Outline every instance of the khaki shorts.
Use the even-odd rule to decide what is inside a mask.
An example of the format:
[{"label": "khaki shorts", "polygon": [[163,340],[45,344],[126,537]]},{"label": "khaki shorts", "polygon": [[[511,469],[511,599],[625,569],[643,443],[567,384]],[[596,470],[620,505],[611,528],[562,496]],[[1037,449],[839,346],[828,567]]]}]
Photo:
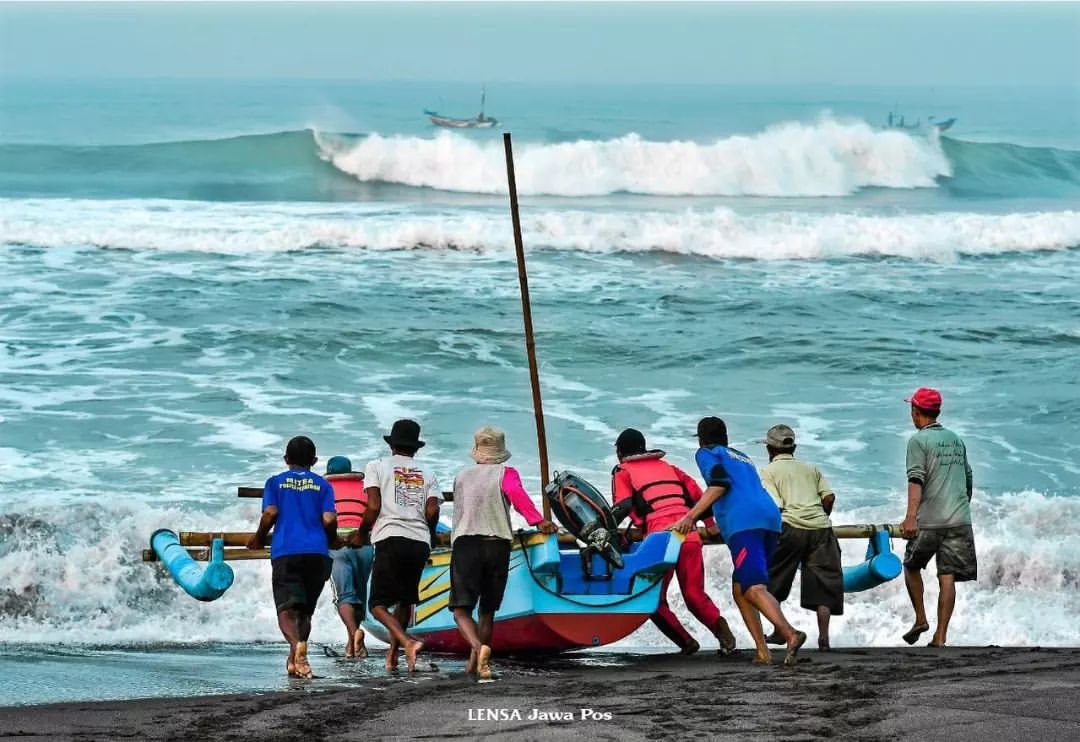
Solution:
[{"label": "khaki shorts", "polygon": [[977,580],[977,562],[972,527],[967,525],[944,528],[920,529],[915,539],[908,542],[903,564],[906,568],[916,570],[924,569],[932,557],[936,557],[938,576],[952,575],[957,582]]}]

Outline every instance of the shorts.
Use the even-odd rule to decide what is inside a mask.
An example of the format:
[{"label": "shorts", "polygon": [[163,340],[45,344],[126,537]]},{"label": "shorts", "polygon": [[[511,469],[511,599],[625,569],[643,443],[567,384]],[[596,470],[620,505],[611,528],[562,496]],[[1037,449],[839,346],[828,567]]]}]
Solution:
[{"label": "shorts", "polygon": [[827,607],[832,615],[843,615],[843,575],[839,543],[831,528],[809,529],[797,528],[784,523],[769,569],[769,591],[779,602],[783,602],[789,595],[795,575],[801,571],[801,585],[800,606],[813,611],[822,606]]},{"label": "shorts", "polygon": [[479,603],[480,613],[494,613],[500,607],[508,577],[511,542],[505,539],[480,536],[462,536],[454,540],[450,568],[451,584],[448,608],[465,608],[471,610]]},{"label": "shorts", "polygon": [[906,569],[921,570],[925,568],[932,557],[936,557],[938,576],[952,575],[957,582],[977,580],[977,562],[972,525],[961,525],[952,527],[920,529],[914,539],[908,542],[903,563]]},{"label": "shorts", "polygon": [[396,605],[416,605],[419,601],[419,583],[430,552],[428,543],[404,537],[389,537],[374,544],[374,558],[371,576],[371,584],[369,604],[371,608],[379,606],[386,608]]},{"label": "shorts", "polygon": [[732,580],[745,590],[754,585],[768,585],[769,581],[768,567],[775,551],[779,534],[765,529],[751,529],[732,534],[726,541],[731,554],[734,567]]},{"label": "shorts", "polygon": [[335,605],[349,604],[358,607],[358,621],[366,617],[367,590],[368,582],[372,569],[374,551],[371,545],[359,547],[344,547],[330,552],[333,561],[332,572],[332,585]]},{"label": "shorts", "polygon": [[324,586],[331,573],[331,558],[318,554],[293,554],[272,559],[272,588],[276,608],[279,613],[288,610],[297,610],[307,616],[313,615]]}]

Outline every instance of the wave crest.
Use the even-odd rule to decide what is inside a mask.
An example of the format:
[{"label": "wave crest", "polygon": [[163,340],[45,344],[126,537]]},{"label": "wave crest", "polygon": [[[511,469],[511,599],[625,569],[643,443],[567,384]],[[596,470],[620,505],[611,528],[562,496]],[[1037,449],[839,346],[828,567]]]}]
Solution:
[{"label": "wave crest", "polygon": [[[594,196],[618,193],[661,195],[810,197],[844,196],[866,187],[901,188],[933,188],[937,177],[951,175],[950,164],[938,142],[910,136],[903,132],[876,130],[864,122],[843,122],[826,117],[813,124],[794,122],[777,124],[756,135],[728,137],[709,144],[681,141],[652,142],[633,134],[605,141],[580,141],[552,144],[524,144],[516,149],[518,188],[523,195]],[[433,138],[371,135],[356,143],[316,134],[321,157],[362,182],[382,182],[452,191],[493,194],[506,192],[504,150],[498,142],[480,143],[459,134],[445,132]]]}]

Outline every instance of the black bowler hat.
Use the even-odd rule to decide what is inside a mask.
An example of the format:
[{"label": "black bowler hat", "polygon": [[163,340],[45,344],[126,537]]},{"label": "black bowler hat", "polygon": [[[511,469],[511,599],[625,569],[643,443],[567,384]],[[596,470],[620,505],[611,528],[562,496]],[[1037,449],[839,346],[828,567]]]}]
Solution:
[{"label": "black bowler hat", "polygon": [[425,442],[419,439],[420,429],[420,425],[415,421],[408,419],[402,419],[396,421],[393,425],[390,434],[383,438],[390,446],[398,446],[408,448],[413,447],[418,449],[424,446]]}]

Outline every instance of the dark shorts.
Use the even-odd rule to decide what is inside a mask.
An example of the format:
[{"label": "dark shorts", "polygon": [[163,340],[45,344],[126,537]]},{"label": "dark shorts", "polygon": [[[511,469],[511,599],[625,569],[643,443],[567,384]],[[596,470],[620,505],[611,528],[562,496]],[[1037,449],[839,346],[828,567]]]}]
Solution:
[{"label": "dark shorts", "polygon": [[769,568],[769,590],[780,603],[788,597],[796,574],[801,571],[801,585],[800,606],[814,611],[820,606],[828,607],[832,615],[843,615],[843,576],[839,543],[831,528],[811,529],[796,528],[785,523]]},{"label": "dark shorts", "polygon": [[449,608],[466,608],[471,610],[479,603],[480,613],[494,613],[500,607],[508,577],[511,542],[504,539],[479,536],[461,536],[454,541],[450,567],[451,581]]},{"label": "dark shorts", "polygon": [[356,606],[359,621],[366,617],[367,588],[374,555],[373,546],[368,545],[360,547],[347,546],[330,552],[333,561],[331,585],[333,589],[335,605],[350,604]]},{"label": "dark shorts", "polygon": [[952,575],[957,582],[977,580],[977,561],[972,527],[968,525],[946,528],[920,529],[915,539],[908,542],[903,563],[906,568],[916,570],[924,569],[932,557],[936,557],[938,576]]},{"label": "dark shorts", "polygon": [[732,580],[745,590],[754,585],[769,585],[769,565],[776,547],[779,533],[762,529],[752,529],[731,534],[727,542],[734,566]]},{"label": "dark shorts", "polygon": [[391,537],[380,541],[374,545],[374,559],[372,571],[369,604],[371,608],[379,606],[386,608],[399,604],[408,605],[416,605],[419,601],[418,589],[420,580],[431,549],[427,543],[403,537]]},{"label": "dark shorts", "polygon": [[331,573],[331,558],[316,554],[297,554],[284,556],[272,560],[272,587],[275,604],[277,611],[296,610],[307,616],[313,615],[320,595]]}]

